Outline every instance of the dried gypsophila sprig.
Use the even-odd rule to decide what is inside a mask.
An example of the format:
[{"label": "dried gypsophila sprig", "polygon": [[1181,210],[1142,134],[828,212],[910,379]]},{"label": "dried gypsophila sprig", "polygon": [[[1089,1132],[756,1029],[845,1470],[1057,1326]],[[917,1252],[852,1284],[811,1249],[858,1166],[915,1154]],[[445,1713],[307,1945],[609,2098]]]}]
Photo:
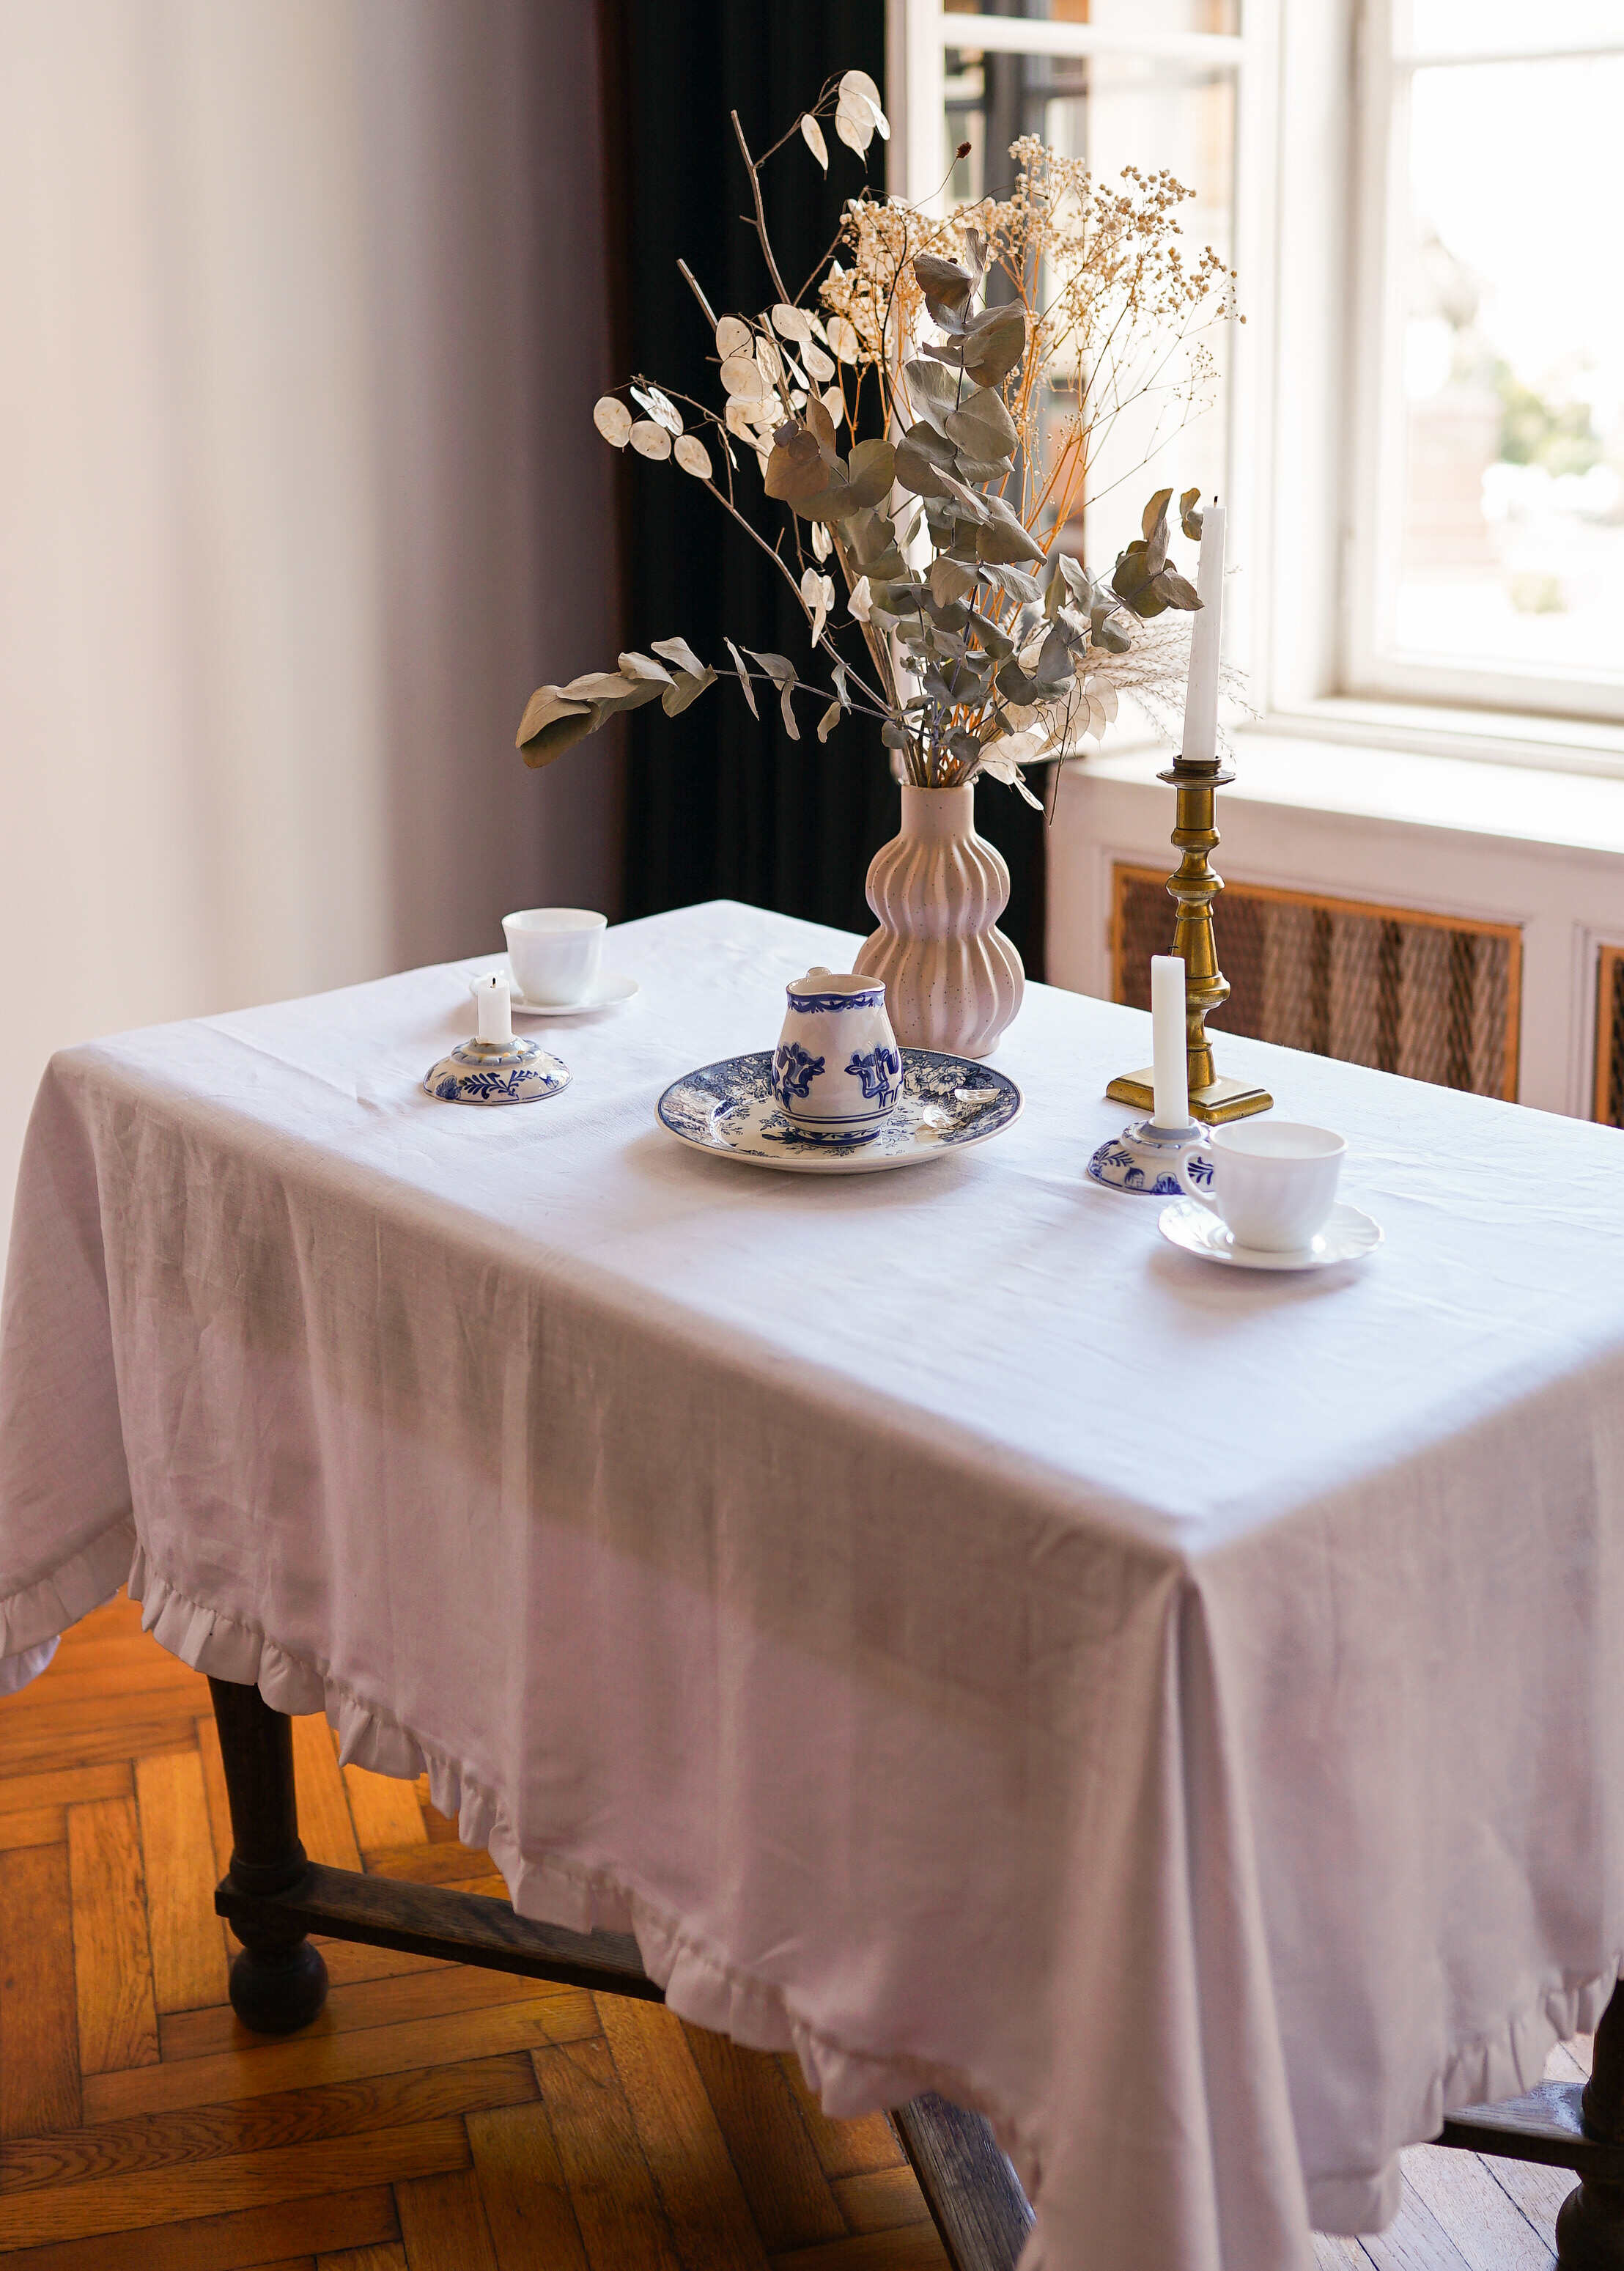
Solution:
[{"label": "dried gypsophila sprig", "polygon": [[[900,203],[854,198],[848,205],[841,245],[850,264],[833,263],[819,294],[827,309],[851,323],[863,360],[897,377],[920,328],[924,300],[912,272],[917,255],[945,255],[990,276],[1027,317],[1025,354],[1004,391],[1019,441],[1020,496],[1003,491],[1027,525],[1064,526],[1079,499],[1086,477],[1124,411],[1154,398],[1181,423],[1209,397],[1215,369],[1201,333],[1235,315],[1234,275],[1210,246],[1188,261],[1180,241],[1179,209],[1194,195],[1165,170],[1148,175],[1126,167],[1116,187],[1097,182],[1086,166],[1027,136],[1011,145],[1018,173],[1011,195],[962,206],[945,220]],[[1043,421],[1044,400],[1057,375],[1070,387],[1077,406],[1061,420]],[[914,413],[904,376],[897,390],[904,421]],[[1158,430],[1139,464],[1167,437]]]},{"label": "dried gypsophila sprig", "polygon": [[[1021,763],[1104,732],[1123,689],[1157,712],[1172,707],[1183,658],[1140,627],[1199,602],[1168,556],[1170,491],[1157,492],[1108,585],[1094,578],[1056,540],[1094,443],[1131,403],[1157,396],[1186,415],[1205,374],[1192,318],[1234,280],[1210,250],[1187,270],[1172,215],[1187,194],[1169,175],[1124,173],[1125,190],[1097,190],[1084,172],[1029,138],[1013,147],[1021,168],[1014,193],[942,220],[898,201],[850,200],[839,235],[851,267],[831,256],[797,299],[790,298],[765,226],[760,168],[797,132],[827,170],[819,111],[854,150],[886,130],[872,81],[848,72],[758,160],[732,120],[750,177],[758,238],[776,300],[753,318],[715,314],[686,264],[679,264],[713,331],[727,402],[723,412],[636,380],[628,391],[642,418],[605,396],[594,413],[604,438],[700,478],[790,583],[835,681],[819,738],[849,708],[877,711],[912,781],[949,786],[987,773],[1022,790]],[[528,762],[544,763],[618,711],[658,697],[673,715],[722,674],[737,674],[753,711],[750,676],[730,640],[737,673],[716,673],[674,639],[656,645],[676,671],[646,656],[622,655],[618,671],[537,690],[519,733]],[[739,508],[735,442],[759,459],[768,495],[787,503],[799,575]],[[1039,406],[1052,374],[1069,356],[1078,374],[1076,406],[1046,467]],[[849,619],[863,631],[872,683],[838,655],[830,555],[847,583]],[[796,668],[784,656],[756,655],[795,737]],[[857,440],[865,381],[871,376],[886,434]],[[987,274],[1002,270],[1008,299],[977,307]],[[1199,535],[1193,490],[1181,501],[1183,533]],[[698,417],[701,433],[687,431],[679,400]]]}]

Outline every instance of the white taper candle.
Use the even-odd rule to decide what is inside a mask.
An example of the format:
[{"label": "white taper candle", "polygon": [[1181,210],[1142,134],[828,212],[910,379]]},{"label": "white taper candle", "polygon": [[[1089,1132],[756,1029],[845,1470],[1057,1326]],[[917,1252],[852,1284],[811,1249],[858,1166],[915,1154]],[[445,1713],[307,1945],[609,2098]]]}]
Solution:
[{"label": "white taper candle", "polygon": [[1224,509],[1214,503],[1204,509],[1197,592],[1202,606],[1193,617],[1190,655],[1181,754],[1187,762],[1209,762],[1215,757],[1226,539]]},{"label": "white taper candle", "polygon": [[1186,997],[1185,966],[1182,957],[1155,956],[1151,960],[1153,1054],[1153,1124],[1159,1128],[1181,1131],[1190,1124],[1187,1074]]},{"label": "white taper candle", "polygon": [[507,976],[499,971],[483,974],[474,986],[478,1014],[478,1039],[480,1042],[509,1045],[513,1039],[510,1009],[510,984]]}]

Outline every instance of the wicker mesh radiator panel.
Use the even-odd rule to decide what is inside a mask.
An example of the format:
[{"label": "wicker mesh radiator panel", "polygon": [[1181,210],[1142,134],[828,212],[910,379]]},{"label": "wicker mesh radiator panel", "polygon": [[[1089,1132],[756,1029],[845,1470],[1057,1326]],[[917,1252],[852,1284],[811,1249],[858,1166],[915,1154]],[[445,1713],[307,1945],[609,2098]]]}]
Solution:
[{"label": "wicker mesh radiator panel", "polygon": [[1605,946],[1601,949],[1597,1039],[1597,1066],[1594,1116],[1598,1121],[1624,1128],[1624,946]]},{"label": "wicker mesh radiator panel", "polygon": [[[1231,985],[1230,998],[1211,1027],[1474,1092],[1516,1098],[1522,942],[1518,926],[1463,922],[1423,912],[1228,882],[1213,907],[1220,966]],[[1148,1009],[1150,957],[1170,949],[1175,912],[1162,871],[1117,864],[1115,869],[1113,946],[1115,999]]]}]

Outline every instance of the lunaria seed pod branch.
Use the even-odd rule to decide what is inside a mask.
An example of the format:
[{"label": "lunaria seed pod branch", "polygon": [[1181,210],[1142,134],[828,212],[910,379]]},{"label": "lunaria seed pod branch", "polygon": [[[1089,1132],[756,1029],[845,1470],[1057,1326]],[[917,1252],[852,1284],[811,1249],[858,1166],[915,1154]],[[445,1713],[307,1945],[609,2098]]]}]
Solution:
[{"label": "lunaria seed pod branch", "polygon": [[[722,676],[734,677],[754,713],[761,691],[775,695],[792,741],[812,713],[820,742],[853,711],[876,716],[910,784],[943,788],[991,776],[1030,796],[1023,767],[1101,734],[1128,690],[1162,730],[1176,711],[1188,642],[1172,625],[1200,602],[1173,560],[1172,490],[1158,488],[1144,509],[1141,535],[1099,577],[1079,555],[1083,502],[1103,449],[1130,411],[1151,437],[1137,471],[1208,396],[1214,371],[1206,333],[1234,316],[1234,275],[1210,249],[1186,261],[1176,214],[1191,194],[1168,174],[1126,170],[1112,188],[1029,136],[1013,144],[1014,189],[942,217],[864,190],[848,201],[834,244],[797,297],[788,290],[764,220],[762,168],[787,150],[829,168],[824,123],[859,157],[889,131],[872,79],[849,71],[758,158],[733,113],[764,265],[764,306],[717,316],[686,264],[679,264],[714,339],[721,408],[639,378],[597,402],[593,419],[605,442],[701,482],[797,596],[814,658],[811,676],[788,656],[727,646],[728,666],[704,661],[677,636],[619,657],[616,668],[536,689],[516,737],[528,763],[545,765],[618,713],[656,700],[676,716]],[[1178,528],[1198,540],[1197,490],[1180,499]],[[784,512],[775,540],[762,531],[763,503]]]}]

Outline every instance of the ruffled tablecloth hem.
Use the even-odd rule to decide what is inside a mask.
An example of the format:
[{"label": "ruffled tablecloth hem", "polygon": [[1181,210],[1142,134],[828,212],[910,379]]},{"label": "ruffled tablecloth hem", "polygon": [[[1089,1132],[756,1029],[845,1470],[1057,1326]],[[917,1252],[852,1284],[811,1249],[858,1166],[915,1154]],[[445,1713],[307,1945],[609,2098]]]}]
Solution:
[{"label": "ruffled tablecloth hem", "polygon": [[39,1671],[48,1662],[58,1636],[80,1619],[112,1597],[129,1574],[132,1550],[138,1551],[132,1520],[126,1515],[108,1527],[47,1575],[0,1600],[0,1660],[40,1653]]},{"label": "ruffled tablecloth hem", "polygon": [[[1462,2110],[1528,2094],[1543,2080],[1549,2052],[1557,2043],[1594,2032],[1624,1969],[1623,1952],[1599,1975],[1576,1981],[1565,1980],[1543,1991],[1535,2004],[1512,2015],[1494,2034],[1456,2048],[1434,2080],[1414,2123],[1413,2141],[1424,2142],[1438,2135],[1447,2117]],[[1398,2212],[1403,2176],[1397,2156],[1374,2174],[1311,2179],[1306,2187],[1314,2230],[1353,2237],[1383,2230]]]},{"label": "ruffled tablecloth hem", "polygon": [[[339,1735],[341,1762],[406,1780],[426,1775],[433,1804],[456,1822],[462,1843],[489,1852],[518,1915],[582,1932],[597,1929],[634,1933],[648,1974],[664,1987],[669,2006],[683,2018],[754,2050],[795,2052],[827,2115],[850,2119],[933,2089],[985,2115],[1031,2197],[1039,2190],[1040,2157],[1024,2127],[965,2074],[904,2057],[879,2056],[835,2042],[792,2012],[780,1990],[723,1962],[656,1903],[611,1875],[557,1856],[523,1852],[499,1793],[482,1786],[461,1762],[439,1754],[412,1731],[309,1660],[289,1652],[268,1635],[187,1597],[154,1570],[137,1541],[128,1569],[129,1593],[143,1604],[143,1627],[181,1661],[214,1678],[256,1686],[272,1709],[293,1716],[323,1712]],[[1041,2271],[1042,2254],[1027,2252],[1021,2271]]]},{"label": "ruffled tablecloth hem", "polygon": [[0,1657],[0,1699],[18,1693],[48,1668],[56,1655],[59,1642],[54,1637],[20,1652]]}]

